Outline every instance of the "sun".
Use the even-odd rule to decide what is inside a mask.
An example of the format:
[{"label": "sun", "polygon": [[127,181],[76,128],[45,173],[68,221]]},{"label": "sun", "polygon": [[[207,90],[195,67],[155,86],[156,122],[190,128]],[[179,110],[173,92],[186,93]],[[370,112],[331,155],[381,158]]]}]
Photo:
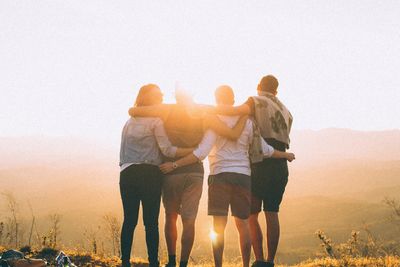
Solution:
[{"label": "sun", "polygon": [[214,242],[215,242],[217,238],[218,234],[212,229],[211,228],[209,235],[209,236],[213,243]]}]

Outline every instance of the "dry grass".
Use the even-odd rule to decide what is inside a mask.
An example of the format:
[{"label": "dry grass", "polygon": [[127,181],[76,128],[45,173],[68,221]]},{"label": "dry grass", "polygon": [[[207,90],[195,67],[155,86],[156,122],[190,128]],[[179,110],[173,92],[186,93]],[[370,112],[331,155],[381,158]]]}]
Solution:
[{"label": "dry grass", "polygon": [[316,259],[311,260],[292,266],[295,267],[339,267],[343,266],[350,267],[390,267],[400,267],[400,257],[394,256],[385,256],[387,257],[373,258],[356,258],[334,259],[330,258]]},{"label": "dry grass", "polygon": [[[400,256],[387,256],[385,257],[380,257],[376,258],[370,257],[347,257],[339,259],[327,258],[310,259],[304,262],[294,265],[290,265],[293,267],[357,267],[400,267]],[[120,261],[118,257],[107,257],[90,253],[81,252],[74,250],[66,250],[65,252],[78,267],[116,267],[120,265]],[[54,259],[58,252],[59,251],[48,249],[38,251],[33,251],[26,256],[36,258],[46,258],[50,264],[54,264]],[[132,259],[132,267],[147,267],[148,265],[143,259]],[[212,267],[213,263],[211,261],[190,265],[194,267]],[[224,266],[231,267],[240,267],[242,263],[237,263],[226,261]],[[0,246],[0,253],[4,252],[6,249]],[[289,267],[289,265],[275,265],[278,267]]]}]

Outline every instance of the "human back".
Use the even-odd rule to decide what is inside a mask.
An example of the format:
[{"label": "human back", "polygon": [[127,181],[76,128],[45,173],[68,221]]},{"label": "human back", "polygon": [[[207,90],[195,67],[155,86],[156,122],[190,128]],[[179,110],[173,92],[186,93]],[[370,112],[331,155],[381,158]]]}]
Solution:
[{"label": "human back", "polygon": [[167,134],[172,144],[183,147],[193,147],[197,146],[200,142],[202,138],[204,133],[203,128],[203,119],[199,117],[192,116],[189,114],[187,106],[182,104],[175,104],[170,106],[170,111],[164,123]]},{"label": "human back", "polygon": [[[251,120],[249,118],[240,136],[236,141],[230,140],[222,136],[218,136],[214,146],[209,155],[208,155],[210,167],[210,173],[215,174],[229,171],[230,172],[235,172],[250,175],[249,146],[251,142],[253,133],[252,129],[253,125]],[[228,116],[218,115],[219,119],[231,128],[235,126],[240,117],[241,116]]]},{"label": "human back", "polygon": [[162,127],[162,121],[158,118],[130,118],[126,123],[123,130],[120,154],[120,166],[131,163],[145,163],[155,165],[161,164],[163,159],[161,151],[155,135],[156,128]]},{"label": "human back", "polygon": [[[134,118],[129,118],[124,127],[122,133],[120,155],[120,166],[123,169],[132,164],[140,164],[144,163],[157,166],[162,163],[162,153],[171,157],[175,156],[176,147],[172,147],[170,142],[166,136],[162,120],[158,118],[150,117],[146,118],[142,117]],[[154,84],[149,84],[142,87],[141,88],[135,102],[135,106],[143,106],[162,103],[162,94],[158,86]]]},{"label": "human back", "polygon": [[251,110],[251,114],[253,115],[258,127],[259,127],[261,136],[271,145],[275,148],[283,151],[290,147],[290,134],[293,121],[292,115],[286,106],[281,102],[277,96],[277,91],[279,84],[277,79],[271,75],[267,75],[261,79],[257,89],[258,96],[250,97],[246,103],[248,104]]},{"label": "human back", "polygon": [[[170,105],[168,115],[164,119],[164,125],[169,139],[173,145],[186,148],[193,148],[198,146],[202,139],[204,134],[203,125],[203,117],[191,114],[189,110],[193,103],[190,97],[183,92],[176,91],[176,104]],[[178,169],[169,174],[186,173],[204,173],[204,168],[202,162],[197,162]],[[171,158],[166,157],[164,161],[171,161]]]},{"label": "human back", "polygon": [[[252,97],[255,104],[254,117],[257,123],[260,130],[260,134],[268,141],[271,141],[271,138],[279,142],[275,142],[278,146],[280,142],[284,144],[283,149],[287,149],[290,143],[290,138],[289,136],[292,124],[293,118],[291,114],[284,104],[275,96],[273,94],[266,92],[259,92],[260,95]],[[282,147],[283,146],[277,147],[277,149]]]}]

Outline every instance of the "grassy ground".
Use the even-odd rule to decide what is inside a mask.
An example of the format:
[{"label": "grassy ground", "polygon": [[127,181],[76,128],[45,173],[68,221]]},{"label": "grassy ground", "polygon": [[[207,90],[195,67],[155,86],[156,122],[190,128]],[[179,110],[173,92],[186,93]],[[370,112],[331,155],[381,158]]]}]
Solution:
[{"label": "grassy ground", "polygon": [[[385,256],[387,257],[375,258],[349,258],[339,259],[323,258],[313,259],[294,265],[290,265],[293,267],[400,267],[400,257],[396,256]],[[80,267],[117,267],[120,263],[118,257],[106,257],[89,253],[85,253],[72,250],[66,250],[65,252],[71,259],[73,263]],[[39,251],[26,252],[27,257],[46,259],[48,263],[54,266],[54,258],[58,255],[58,251],[53,249],[46,248]],[[148,265],[146,262],[140,259],[133,259],[132,267],[147,267]],[[205,262],[191,266],[198,267],[213,267],[213,262]],[[227,262],[223,265],[230,267],[240,267],[241,263],[235,263]],[[0,254],[7,249],[0,246]],[[277,267],[288,267],[288,265],[277,265]]]}]

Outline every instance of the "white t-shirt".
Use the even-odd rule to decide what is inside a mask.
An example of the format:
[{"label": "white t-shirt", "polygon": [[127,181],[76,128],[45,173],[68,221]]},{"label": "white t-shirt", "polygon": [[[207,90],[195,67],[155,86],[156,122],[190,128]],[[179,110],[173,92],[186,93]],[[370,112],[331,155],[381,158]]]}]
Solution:
[{"label": "white t-shirt", "polygon": [[[253,135],[253,124],[251,120],[247,120],[245,127],[240,137],[236,141],[232,141],[223,137],[219,136],[211,130],[207,131],[197,149],[193,153],[198,159],[203,160],[208,155],[210,167],[210,174],[213,175],[224,172],[230,172],[239,173],[247,175],[251,174],[249,155],[249,147],[252,141]],[[220,115],[218,116],[228,127],[233,128],[239,119],[239,116],[224,116]],[[271,157],[274,151],[273,147],[269,145],[262,139],[262,146],[264,157]]]}]

